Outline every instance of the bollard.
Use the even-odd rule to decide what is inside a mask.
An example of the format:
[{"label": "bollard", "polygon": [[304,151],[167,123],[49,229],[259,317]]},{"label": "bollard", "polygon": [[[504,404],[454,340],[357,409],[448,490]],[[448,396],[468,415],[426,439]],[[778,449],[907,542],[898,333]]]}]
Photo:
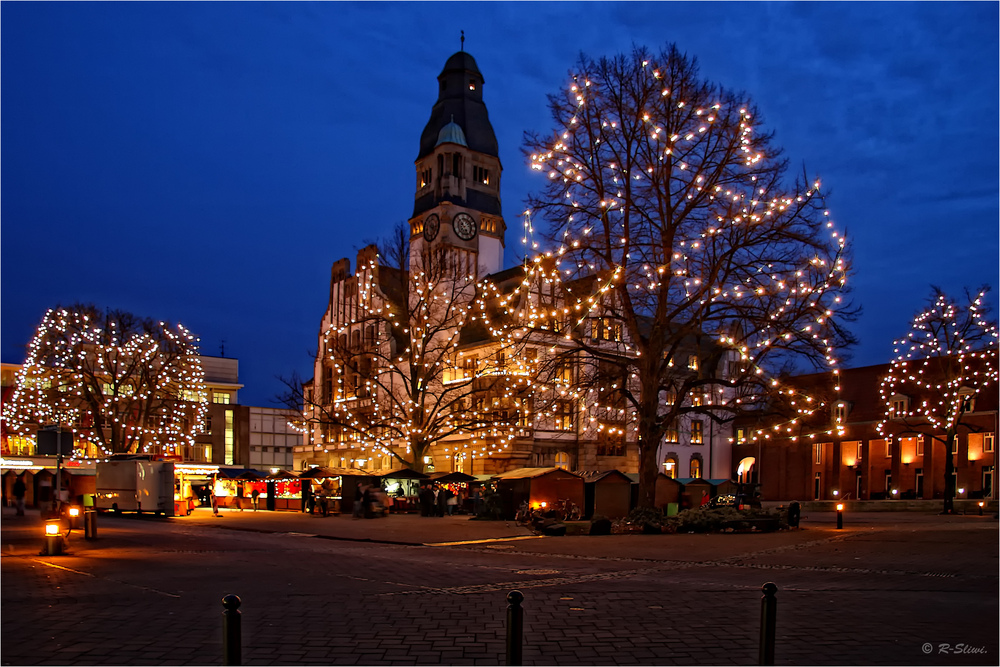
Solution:
[{"label": "bollard", "polygon": [[774,583],[768,582],[762,586],[763,595],[761,599],[761,614],[759,660],[759,665],[775,665],[775,657],[776,600],[775,594],[778,589]]},{"label": "bollard", "polygon": [[836,525],[837,529],[843,529],[843,504],[837,504],[836,508],[837,512],[837,523]]},{"label": "bollard", "polygon": [[54,556],[63,554],[64,542],[60,525],[57,521],[50,521],[45,524],[45,536],[43,548],[41,555],[46,556]]},{"label": "bollard", "polygon": [[512,590],[506,597],[508,602],[507,613],[506,665],[522,665],[523,617],[523,609],[521,605],[524,598],[523,594],[517,590]]},{"label": "bollard", "polygon": [[95,509],[89,509],[84,512],[84,537],[88,540],[96,539],[97,535],[97,527],[96,523],[97,513]]},{"label": "bollard", "polygon": [[223,614],[223,665],[241,665],[241,613],[239,609],[241,601],[238,596],[231,594],[224,597],[222,601],[225,610]]}]

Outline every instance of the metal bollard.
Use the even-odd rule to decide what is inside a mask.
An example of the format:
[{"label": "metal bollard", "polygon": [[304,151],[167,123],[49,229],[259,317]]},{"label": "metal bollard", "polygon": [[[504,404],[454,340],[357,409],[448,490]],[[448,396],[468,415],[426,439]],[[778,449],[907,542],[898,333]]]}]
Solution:
[{"label": "metal bollard", "polygon": [[86,540],[92,540],[97,538],[97,529],[96,520],[97,514],[96,510],[90,509],[84,512],[84,536]]},{"label": "metal bollard", "polygon": [[521,605],[525,597],[519,590],[513,590],[507,594],[506,598],[508,602],[507,613],[506,665],[522,665],[523,617],[523,609]]},{"label": "metal bollard", "polygon": [[223,665],[241,665],[241,613],[239,609],[241,602],[240,598],[233,594],[223,597],[222,603],[225,609],[223,613]]},{"label": "metal bollard", "polygon": [[775,647],[776,607],[777,603],[775,595],[778,589],[774,583],[768,582],[762,586],[763,595],[761,599],[761,615],[759,657],[759,665],[775,665]]}]

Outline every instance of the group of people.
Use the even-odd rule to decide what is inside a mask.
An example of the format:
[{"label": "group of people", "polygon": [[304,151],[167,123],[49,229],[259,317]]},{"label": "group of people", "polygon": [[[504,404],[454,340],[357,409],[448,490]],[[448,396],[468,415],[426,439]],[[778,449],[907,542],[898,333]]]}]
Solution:
[{"label": "group of people", "polygon": [[[372,518],[382,515],[389,510],[389,499],[385,489],[378,485],[372,484],[364,485],[360,481],[356,485],[353,506],[353,519]],[[400,488],[398,494],[403,493]]]},{"label": "group of people", "polygon": [[463,496],[461,498],[446,485],[433,483],[421,485],[419,493],[419,499],[421,511],[421,516],[452,516],[460,505],[464,501],[464,492],[460,491]]}]

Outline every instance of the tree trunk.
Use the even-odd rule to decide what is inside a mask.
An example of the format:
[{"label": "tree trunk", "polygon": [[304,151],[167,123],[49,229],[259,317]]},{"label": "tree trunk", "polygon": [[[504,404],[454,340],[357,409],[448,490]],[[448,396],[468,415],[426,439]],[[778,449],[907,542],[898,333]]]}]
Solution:
[{"label": "tree trunk", "polygon": [[955,440],[957,436],[954,428],[949,428],[947,432],[945,447],[945,462],[944,471],[945,477],[944,492],[943,513],[948,514],[954,514],[954,509],[955,486],[953,473],[955,469],[952,451],[954,448]]}]

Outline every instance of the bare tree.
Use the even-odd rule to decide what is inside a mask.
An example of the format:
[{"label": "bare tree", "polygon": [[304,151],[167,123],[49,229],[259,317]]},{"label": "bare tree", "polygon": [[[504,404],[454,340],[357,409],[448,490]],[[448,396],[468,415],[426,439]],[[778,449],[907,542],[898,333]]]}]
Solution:
[{"label": "bare tree", "polygon": [[196,338],[183,326],[158,322],[119,310],[101,311],[90,304],[49,310],[38,327],[9,403],[4,406],[3,418],[15,433],[29,433],[34,426],[56,424],[73,430],[76,442],[95,446],[101,456],[118,453],[173,453],[183,445],[194,445],[194,436],[202,430],[207,398]]},{"label": "bare tree", "polygon": [[968,419],[968,413],[973,411],[977,395],[998,381],[997,352],[998,331],[996,322],[989,319],[990,310],[983,301],[990,288],[984,285],[975,295],[966,288],[964,302],[960,303],[934,286],[926,308],[914,317],[910,333],[892,344],[897,355],[879,389],[884,412],[876,429],[888,437],[918,435],[944,443],[944,513],[953,513],[955,492],[954,457],[956,437],[962,429],[968,431],[977,429]]},{"label": "bare tree", "polygon": [[[552,136],[526,135],[524,151],[548,182],[530,201],[531,209],[548,223],[544,237],[556,267],[547,276],[567,282],[592,275],[592,291],[574,296],[581,328],[576,340],[595,364],[594,381],[612,389],[615,403],[634,418],[640,450],[640,506],[653,505],[657,447],[682,414],[698,411],[711,419],[726,420],[760,399],[773,383],[767,371],[804,360],[818,367],[835,364],[835,349],[852,341],[839,322],[851,314],[842,300],[847,270],[845,238],[832,228],[817,181],[786,183],[788,169],[770,135],[759,131],[759,114],[748,98],[699,79],[696,61],[670,46],[656,54],[638,46],[629,54],[596,60],[581,56],[566,90],[549,98],[555,128]],[[718,399],[709,407],[691,399],[706,394]],[[533,271],[545,271],[546,262],[536,262]]]},{"label": "bare tree", "polygon": [[411,257],[406,227],[397,229],[384,243],[361,250],[367,261],[349,278],[355,306],[349,319],[334,322],[322,335],[313,381],[304,383],[296,377],[284,381],[288,390],[281,402],[302,411],[304,426],[315,433],[314,439],[331,445],[348,443],[370,455],[389,455],[405,466],[422,472],[425,458],[436,445],[451,454],[485,456],[504,450],[523,427],[521,396],[531,385],[526,371],[518,365],[518,353],[525,345],[516,334],[516,323],[500,305],[503,297],[495,283],[475,280],[474,273],[444,250]]}]

